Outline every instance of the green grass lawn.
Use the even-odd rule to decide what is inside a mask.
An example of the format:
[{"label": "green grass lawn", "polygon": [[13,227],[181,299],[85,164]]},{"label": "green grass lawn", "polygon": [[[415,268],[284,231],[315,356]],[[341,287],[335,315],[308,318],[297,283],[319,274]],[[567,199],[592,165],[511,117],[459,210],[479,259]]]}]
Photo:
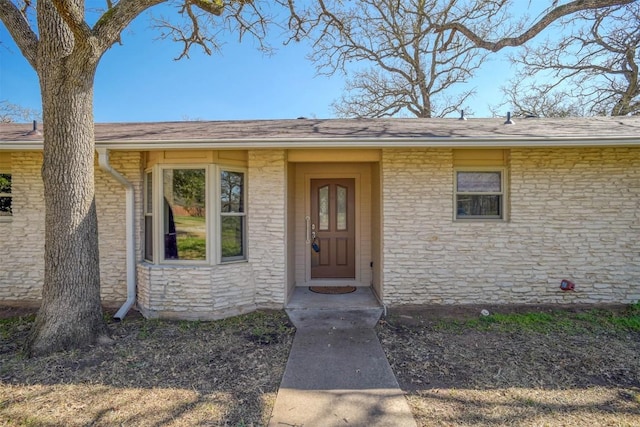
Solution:
[{"label": "green grass lawn", "polygon": [[189,216],[176,216],[174,218],[177,234],[177,243],[179,259],[192,260],[206,260],[206,221],[205,217]]}]

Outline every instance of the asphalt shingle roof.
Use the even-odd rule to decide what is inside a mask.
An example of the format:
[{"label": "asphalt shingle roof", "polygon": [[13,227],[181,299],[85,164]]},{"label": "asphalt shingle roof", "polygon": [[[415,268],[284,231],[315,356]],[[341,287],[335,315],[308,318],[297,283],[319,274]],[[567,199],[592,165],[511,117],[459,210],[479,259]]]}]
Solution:
[{"label": "asphalt shingle roof", "polygon": [[[572,140],[589,140],[592,146],[599,140],[620,140],[625,145],[640,145],[640,116],[628,117],[556,118],[515,118],[515,125],[505,125],[505,119],[496,118],[459,120],[455,119],[401,119],[397,118],[377,119],[300,119],[278,120],[214,121],[129,123],[96,123],[95,128],[96,144],[121,148],[150,147],[154,144],[180,143],[192,147],[194,142],[252,146],[263,144],[278,145],[285,147],[322,145],[347,147],[352,146],[418,145],[455,146],[467,140],[485,141],[487,145],[498,145],[512,141],[530,141],[535,145],[545,145],[545,141]],[[32,124],[0,124],[0,146],[23,142],[34,144],[42,141],[42,135],[26,135],[32,128]]]}]

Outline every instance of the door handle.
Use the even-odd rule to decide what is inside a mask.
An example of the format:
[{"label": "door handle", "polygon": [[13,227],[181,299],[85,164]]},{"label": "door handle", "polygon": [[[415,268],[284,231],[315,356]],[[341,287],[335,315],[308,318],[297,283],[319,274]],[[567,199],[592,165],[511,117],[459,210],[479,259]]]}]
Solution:
[{"label": "door handle", "polygon": [[310,216],[306,216],[305,218],[306,230],[306,243],[309,244],[311,243],[311,235],[310,220],[311,220]]}]

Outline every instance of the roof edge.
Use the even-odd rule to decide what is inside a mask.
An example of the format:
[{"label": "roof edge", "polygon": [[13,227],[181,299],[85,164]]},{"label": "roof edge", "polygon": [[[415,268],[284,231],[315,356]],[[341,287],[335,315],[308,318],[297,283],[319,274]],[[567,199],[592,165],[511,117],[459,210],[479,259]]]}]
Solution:
[{"label": "roof edge", "polygon": [[[575,147],[640,146],[640,138],[631,136],[622,137],[618,136],[578,137],[501,137],[467,137],[395,138],[302,138],[295,140],[282,138],[260,139],[256,138],[246,139],[223,139],[165,140],[132,140],[128,141],[104,140],[97,140],[95,144],[96,148],[131,151],[136,150],[148,151],[153,150],[196,149],[254,149],[325,148],[329,149],[368,148],[506,148],[529,147]],[[43,149],[43,141],[8,141],[0,144],[0,151],[39,151]]]}]

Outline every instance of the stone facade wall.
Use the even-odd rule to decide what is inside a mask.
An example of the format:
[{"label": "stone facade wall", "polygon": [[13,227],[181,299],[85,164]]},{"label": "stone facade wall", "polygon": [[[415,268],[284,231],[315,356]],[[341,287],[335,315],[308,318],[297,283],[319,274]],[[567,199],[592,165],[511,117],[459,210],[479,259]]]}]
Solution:
[{"label": "stone facade wall", "polygon": [[248,234],[248,251],[249,261],[253,268],[256,287],[256,304],[261,307],[283,307],[285,301],[286,269],[286,196],[287,192],[286,155],[285,150],[257,150],[249,151],[248,164]]},{"label": "stone facade wall", "polygon": [[[96,188],[96,204],[98,216],[101,287],[101,295],[104,303],[111,306],[121,305],[125,300],[127,295],[126,274],[126,196],[125,187],[106,171],[102,170],[96,162],[95,182]],[[142,176],[141,153],[137,152],[110,152],[109,162],[112,167],[134,185],[136,218],[142,218]],[[138,237],[136,251],[137,259],[141,258],[139,245],[142,240]],[[136,236],[140,236],[141,223],[135,222]]]},{"label": "stone facade wall", "polygon": [[[11,154],[12,190],[13,198],[12,203],[13,215],[9,222],[0,222],[0,233],[3,237],[0,253],[2,261],[0,272],[0,301],[6,303],[39,304],[44,276],[44,235],[45,231],[44,190],[41,176],[42,156],[41,152],[16,152]],[[108,174],[96,167],[96,201],[100,236],[99,241],[101,277],[101,293],[104,304],[114,306],[121,303],[126,299],[125,245],[125,192],[123,187]],[[134,182],[138,195],[141,187],[140,153],[114,153],[111,157],[112,166]]]},{"label": "stone facade wall", "polygon": [[212,320],[256,310],[255,295],[256,288],[252,266],[248,263],[235,263],[213,266],[162,266],[145,263],[138,266],[138,306],[143,315],[148,318],[182,319],[193,320]]},{"label": "stone facade wall", "polygon": [[[453,149],[385,149],[380,167],[381,193],[382,298],[385,304],[570,303],[625,303],[640,300],[640,148],[520,148],[510,150],[508,173],[508,212],[506,221],[457,222],[453,220]],[[256,150],[248,152],[247,201],[247,261],[205,266],[167,266],[138,262],[138,307],[149,317],[212,319],[263,308],[278,308],[284,306],[287,271],[287,163],[285,150]],[[0,260],[0,302],[39,302],[43,279],[44,225],[43,187],[40,175],[42,154],[34,152],[12,152],[13,218],[0,222]],[[112,176],[96,168],[96,201],[99,215],[102,293],[104,303],[118,305],[126,298],[125,190]],[[135,185],[137,257],[141,261],[142,226],[142,161],[141,153],[111,152],[111,165]],[[563,278],[576,282],[576,292],[563,292],[558,288]]]},{"label": "stone facade wall", "polygon": [[[453,222],[453,150],[384,150],[382,163],[383,187],[383,212],[384,302],[389,305],[418,304],[537,303],[626,303],[640,300],[640,208],[640,148],[577,148],[573,149],[514,149],[510,151],[508,220],[503,222]],[[559,289],[560,281],[566,278],[576,283],[576,292],[564,292]]]},{"label": "stone facade wall", "polygon": [[7,221],[0,222],[0,234],[2,242],[0,248],[0,300],[4,303],[19,303],[37,305],[41,297],[42,286],[44,275],[44,192],[41,176],[42,154],[37,152],[17,152],[11,154],[12,194],[12,208],[13,216]]}]

